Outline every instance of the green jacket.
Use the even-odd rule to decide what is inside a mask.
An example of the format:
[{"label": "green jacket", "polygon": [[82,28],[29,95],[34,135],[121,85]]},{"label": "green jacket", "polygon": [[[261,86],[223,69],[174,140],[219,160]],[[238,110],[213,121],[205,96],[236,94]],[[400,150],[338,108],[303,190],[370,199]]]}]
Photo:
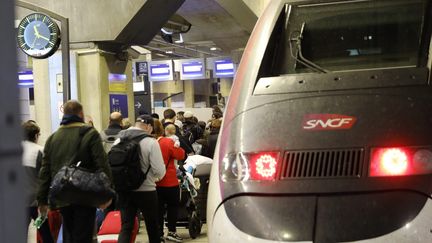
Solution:
[{"label": "green jacket", "polygon": [[[39,175],[39,190],[37,195],[38,205],[48,205],[48,197],[51,180],[62,167],[70,162],[76,151],[80,137],[79,132],[80,128],[86,125],[78,122],[66,125],[62,125],[57,131],[50,136],[46,142],[44,149],[44,155],[41,169]],[[111,170],[103,147],[101,138],[98,132],[93,128],[89,129],[82,138],[82,139],[79,151],[77,155],[77,161],[82,161],[81,166],[93,170],[102,169],[108,176],[112,180]],[[60,202],[55,205],[59,207],[67,206],[67,203]]]}]

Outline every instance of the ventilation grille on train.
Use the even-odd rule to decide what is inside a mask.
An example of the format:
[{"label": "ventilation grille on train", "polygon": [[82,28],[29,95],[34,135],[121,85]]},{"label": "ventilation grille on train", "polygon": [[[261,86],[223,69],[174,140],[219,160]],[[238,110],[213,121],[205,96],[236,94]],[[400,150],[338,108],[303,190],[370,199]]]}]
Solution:
[{"label": "ventilation grille on train", "polygon": [[319,178],[352,177],[361,177],[363,165],[363,149],[344,149],[342,150],[332,150],[298,151],[287,151],[285,154],[282,170],[281,179],[300,178]]}]

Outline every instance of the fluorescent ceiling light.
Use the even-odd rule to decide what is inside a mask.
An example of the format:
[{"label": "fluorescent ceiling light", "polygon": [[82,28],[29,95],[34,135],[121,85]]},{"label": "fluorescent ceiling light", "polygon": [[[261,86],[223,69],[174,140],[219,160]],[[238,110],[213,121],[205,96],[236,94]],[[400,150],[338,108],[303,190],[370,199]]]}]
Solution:
[{"label": "fluorescent ceiling light", "polygon": [[172,35],[173,33],[174,32],[170,32],[166,30],[163,28],[161,28],[161,31],[165,34]]},{"label": "fluorescent ceiling light", "polygon": [[183,43],[183,40],[182,35],[183,34],[179,33],[179,40],[173,41],[176,43]]},{"label": "fluorescent ceiling light", "polygon": [[211,47],[210,49],[211,51],[215,51],[219,49],[220,48],[215,47]]},{"label": "fluorescent ceiling light", "polygon": [[140,54],[140,55],[144,54],[148,54],[152,53],[148,50],[140,46],[134,45],[130,47],[132,48],[130,49],[132,49]]},{"label": "fluorescent ceiling light", "polygon": [[169,50],[164,53],[171,54],[174,52],[170,50]]}]

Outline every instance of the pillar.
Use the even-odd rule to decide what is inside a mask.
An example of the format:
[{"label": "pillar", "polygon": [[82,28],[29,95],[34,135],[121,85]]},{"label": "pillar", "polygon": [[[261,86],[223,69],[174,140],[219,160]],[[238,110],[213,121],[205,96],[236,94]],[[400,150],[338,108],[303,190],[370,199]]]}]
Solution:
[{"label": "pillar", "polygon": [[184,83],[184,102],[185,108],[192,107],[190,108],[194,107],[194,94],[195,96],[194,88],[194,84],[193,80],[185,80]]},{"label": "pillar", "polygon": [[33,68],[34,90],[34,101],[35,117],[36,121],[39,125],[41,130],[41,136],[39,139],[39,144],[43,145],[48,137],[52,134],[51,109],[51,101],[49,71],[49,63],[48,59],[33,59]]},{"label": "pillar", "polygon": [[135,119],[133,104],[134,106],[134,101],[132,79],[132,60],[119,60],[114,54],[95,49],[91,50],[83,50],[77,52],[78,88],[78,96],[84,108],[85,115],[90,116],[92,119],[96,129],[100,131],[106,129],[109,123],[110,107],[110,100],[114,102],[113,109],[120,111],[125,118],[127,110],[127,117],[133,122]]}]

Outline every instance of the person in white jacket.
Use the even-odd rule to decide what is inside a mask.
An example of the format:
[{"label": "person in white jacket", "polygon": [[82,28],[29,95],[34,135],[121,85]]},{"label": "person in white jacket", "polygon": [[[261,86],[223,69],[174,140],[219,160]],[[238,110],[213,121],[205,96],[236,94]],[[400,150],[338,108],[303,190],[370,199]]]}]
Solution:
[{"label": "person in white jacket", "polygon": [[[147,232],[150,243],[160,243],[158,216],[158,199],[155,182],[159,180],[164,176],[166,171],[161,151],[158,143],[156,139],[150,136],[140,140],[141,164],[142,171],[145,173],[150,166],[146,179],[137,190],[130,192],[119,194],[119,204],[121,215],[122,226],[118,241],[120,243],[129,243],[130,240],[136,214],[138,209],[143,213]],[[127,138],[136,137],[144,133],[149,135],[152,133],[154,125],[153,118],[149,115],[142,115],[137,118],[135,126],[129,128],[119,133],[119,138],[114,144],[118,143],[123,138]]]},{"label": "person in white jacket", "polygon": [[[25,139],[22,143],[23,152],[22,161],[27,178],[26,182],[25,191],[27,197],[28,213],[29,217],[27,218],[27,222],[30,223],[31,219],[36,220],[39,214],[38,213],[36,197],[38,181],[38,174],[41,167],[42,160],[43,154],[43,147],[37,143],[40,135],[40,129],[36,122],[32,120],[28,120],[21,125],[24,131],[24,139]],[[53,240],[48,223],[48,220],[45,221],[38,230],[41,236],[44,243],[52,243]]]}]

